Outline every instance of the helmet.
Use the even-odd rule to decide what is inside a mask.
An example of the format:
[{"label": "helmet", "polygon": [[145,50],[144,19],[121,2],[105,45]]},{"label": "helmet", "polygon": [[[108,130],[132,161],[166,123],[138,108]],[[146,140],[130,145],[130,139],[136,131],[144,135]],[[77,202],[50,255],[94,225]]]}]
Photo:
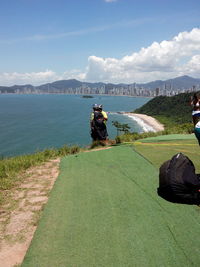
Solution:
[{"label": "helmet", "polygon": [[96,110],[102,110],[102,104],[93,104],[93,109]]},{"label": "helmet", "polygon": [[93,108],[94,110],[98,110],[99,106],[98,104],[93,104]]}]

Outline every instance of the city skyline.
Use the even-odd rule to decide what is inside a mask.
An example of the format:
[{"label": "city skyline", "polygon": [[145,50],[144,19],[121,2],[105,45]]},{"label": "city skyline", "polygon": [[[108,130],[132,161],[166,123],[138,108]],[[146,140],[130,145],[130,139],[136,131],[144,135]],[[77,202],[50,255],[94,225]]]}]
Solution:
[{"label": "city skyline", "polygon": [[39,85],[41,86],[25,85],[18,85],[7,87],[0,86],[0,94],[66,94],[89,95],[105,95],[128,96],[135,96],[154,97],[162,95],[165,96],[173,96],[182,93],[188,93],[198,91],[200,90],[200,79],[195,79],[191,77],[187,76],[177,77],[177,78],[164,81],[156,81],[144,84],[139,84],[135,83],[131,84],[91,83],[86,83],[76,80],[65,80]]},{"label": "city skyline", "polygon": [[0,56],[1,60],[0,71],[0,86],[11,86],[15,84],[31,84],[36,85],[66,79],[77,79],[84,82],[139,83],[144,83],[156,80],[163,80],[185,75],[199,78],[200,68],[200,22],[199,18],[200,2],[196,0],[186,1],[187,0],[165,1],[153,0],[149,1],[141,0],[78,0],[74,1],[54,0],[30,0],[8,1],[2,0],[0,11]]}]

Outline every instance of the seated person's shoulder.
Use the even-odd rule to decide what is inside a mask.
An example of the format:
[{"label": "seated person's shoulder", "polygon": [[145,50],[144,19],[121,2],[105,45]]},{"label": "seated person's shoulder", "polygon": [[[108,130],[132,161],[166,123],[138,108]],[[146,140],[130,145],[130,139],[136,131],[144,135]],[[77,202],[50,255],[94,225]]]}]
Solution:
[{"label": "seated person's shoulder", "polygon": [[94,113],[93,111],[90,115],[90,120],[93,120],[94,118]]},{"label": "seated person's shoulder", "polygon": [[106,120],[108,118],[107,113],[104,111],[102,111],[102,114]]}]

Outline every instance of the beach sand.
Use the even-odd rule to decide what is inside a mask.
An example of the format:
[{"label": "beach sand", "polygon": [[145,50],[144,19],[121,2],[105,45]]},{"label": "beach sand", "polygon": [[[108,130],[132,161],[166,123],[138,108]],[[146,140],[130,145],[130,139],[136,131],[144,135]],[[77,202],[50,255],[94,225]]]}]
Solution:
[{"label": "beach sand", "polygon": [[164,130],[164,126],[158,121],[154,118],[150,116],[144,114],[140,114],[134,113],[125,112],[124,115],[127,115],[134,118],[135,117],[140,119],[147,125],[153,128],[155,132],[162,131]]}]

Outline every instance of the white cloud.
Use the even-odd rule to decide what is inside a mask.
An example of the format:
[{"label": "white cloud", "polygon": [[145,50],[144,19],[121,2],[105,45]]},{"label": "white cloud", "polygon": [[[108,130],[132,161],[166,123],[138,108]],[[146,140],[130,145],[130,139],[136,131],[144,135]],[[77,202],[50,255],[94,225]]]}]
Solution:
[{"label": "white cloud", "polygon": [[84,72],[80,70],[75,70],[67,71],[59,75],[50,70],[42,72],[22,73],[0,73],[0,85],[4,85],[23,84],[30,83],[35,85],[62,79],[70,79],[72,78],[85,81],[96,82],[102,81],[103,82],[109,82],[118,83],[123,82],[127,83],[140,82],[147,82],[159,79],[163,80],[182,75],[188,75],[200,78],[200,28],[195,28],[188,32],[182,32],[170,40],[165,40],[159,43],[154,41],[149,47],[142,48],[137,52],[125,56],[120,59],[112,58],[103,58],[93,55],[88,58],[88,63]]},{"label": "white cloud", "polygon": [[0,86],[6,86],[19,85],[30,84],[35,86],[50,82],[53,82],[59,80],[76,79],[81,80],[85,80],[85,73],[84,73],[79,70],[76,69],[72,70],[63,72],[65,73],[58,74],[51,70],[47,70],[43,72],[39,72],[21,73],[16,72],[10,73],[6,72],[2,73],[0,73]]},{"label": "white cloud", "polygon": [[[139,52],[135,52],[120,59],[110,58],[102,58],[94,56],[90,56],[88,60],[88,65],[85,77],[86,80],[95,81],[124,82],[145,82],[157,79],[165,79],[184,74],[199,76],[200,64],[200,29],[194,27],[193,31],[180,33],[171,40],[167,41],[165,40],[160,43],[156,42],[152,43],[148,48],[141,48]],[[181,63],[186,60],[188,61],[184,64]]]},{"label": "white cloud", "polygon": [[108,3],[113,2],[117,2],[119,0],[106,0],[104,1]]},{"label": "white cloud", "polygon": [[83,80],[85,79],[85,73],[81,72],[81,70],[74,69],[74,70],[64,72],[61,76],[60,74],[60,80],[70,79],[74,79]]},{"label": "white cloud", "polygon": [[0,84],[6,86],[11,86],[15,84],[27,84],[38,85],[43,83],[52,82],[59,79],[60,77],[54,72],[50,70],[47,70],[43,72],[19,73],[17,72],[10,73],[4,72],[5,73],[0,73]]},{"label": "white cloud", "polygon": [[198,77],[199,79],[200,75],[200,55],[194,55],[187,63],[180,67],[179,71],[181,74],[185,74],[185,73],[189,75],[194,77]]}]

